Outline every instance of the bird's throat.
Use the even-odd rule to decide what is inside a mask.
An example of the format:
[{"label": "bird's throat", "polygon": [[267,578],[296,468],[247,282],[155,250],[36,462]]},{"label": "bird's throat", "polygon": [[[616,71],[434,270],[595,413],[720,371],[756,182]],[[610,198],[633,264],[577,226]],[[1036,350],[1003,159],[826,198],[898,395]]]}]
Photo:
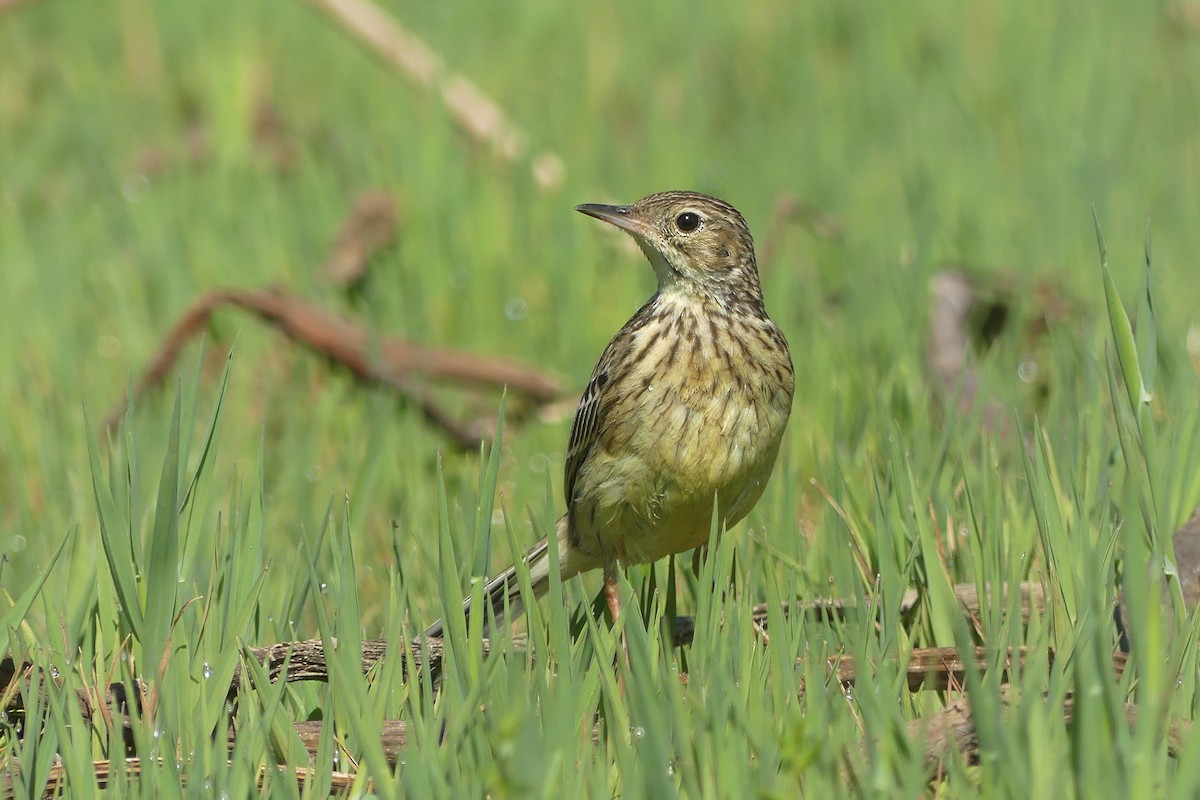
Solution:
[{"label": "bird's throat", "polygon": [[684,277],[667,259],[664,255],[641,237],[636,235],[633,237],[652,266],[660,290],[668,288],[682,281]]}]

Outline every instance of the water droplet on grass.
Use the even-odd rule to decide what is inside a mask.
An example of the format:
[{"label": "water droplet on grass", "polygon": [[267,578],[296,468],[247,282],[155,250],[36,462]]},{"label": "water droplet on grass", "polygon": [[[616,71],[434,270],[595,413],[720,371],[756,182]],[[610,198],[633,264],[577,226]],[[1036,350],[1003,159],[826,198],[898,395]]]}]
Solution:
[{"label": "water droplet on grass", "polygon": [[528,315],[529,308],[527,303],[523,298],[515,297],[508,300],[505,306],[505,314],[508,319],[515,322],[524,320]]},{"label": "water droplet on grass", "polygon": [[125,200],[132,203],[140,202],[148,194],[150,187],[150,182],[146,175],[142,174],[136,174],[126,178],[121,186],[121,193]]},{"label": "water droplet on grass", "polygon": [[97,339],[97,352],[102,358],[111,359],[116,357],[121,353],[122,347],[121,340],[115,336],[110,334],[102,336]]}]

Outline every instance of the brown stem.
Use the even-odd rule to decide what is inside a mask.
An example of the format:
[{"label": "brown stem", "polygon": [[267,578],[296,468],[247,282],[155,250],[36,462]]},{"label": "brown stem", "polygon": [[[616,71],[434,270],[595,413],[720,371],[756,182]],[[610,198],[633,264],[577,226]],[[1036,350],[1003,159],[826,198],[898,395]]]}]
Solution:
[{"label": "brown stem", "polygon": [[[326,11],[346,30],[375,53],[393,66],[419,90],[438,93],[450,116],[471,139],[486,146],[507,161],[515,162],[526,156],[528,137],[506,114],[499,105],[468,79],[447,69],[441,57],[420,38],[406,29],[388,12],[368,0],[308,0],[314,5]],[[537,185],[544,190],[556,189],[565,179],[565,163],[556,153],[546,152],[531,158],[530,169]]]},{"label": "brown stem", "polygon": [[[145,372],[132,389],[135,401],[152,387],[161,383],[176,363],[184,346],[204,329],[214,310],[228,305],[245,310],[279,329],[285,336],[333,360],[361,379],[389,387],[420,407],[427,420],[450,436],[461,448],[474,449],[491,436],[482,426],[462,424],[435,402],[424,383],[428,381],[447,381],[477,387],[506,388],[539,404],[552,402],[562,395],[562,386],[556,378],[533,368],[505,358],[481,356],[452,349],[428,347],[394,337],[377,334],[281,291],[218,290],[201,295],[184,313],[164,339]],[[116,431],[126,412],[130,400],[122,398],[105,419],[105,430]]]}]

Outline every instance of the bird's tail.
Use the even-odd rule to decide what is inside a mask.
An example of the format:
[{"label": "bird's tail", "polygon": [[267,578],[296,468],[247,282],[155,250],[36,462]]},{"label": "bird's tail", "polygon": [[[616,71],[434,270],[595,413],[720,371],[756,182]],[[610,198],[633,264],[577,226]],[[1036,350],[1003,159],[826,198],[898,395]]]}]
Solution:
[{"label": "bird's tail", "polygon": [[[507,623],[520,617],[524,610],[516,568],[514,564],[487,582],[484,589],[482,610],[485,615],[485,635],[490,638],[491,632],[499,630]],[[548,593],[552,553],[547,539],[543,539],[526,553],[522,562],[528,570],[534,599],[539,599]],[[561,577],[565,579],[572,577],[582,570],[574,562],[567,535],[566,516],[558,521],[556,535]],[[439,620],[424,631],[424,637],[443,637],[445,628],[444,620]],[[468,621],[475,611],[471,598],[467,597],[463,602],[463,612]]]}]

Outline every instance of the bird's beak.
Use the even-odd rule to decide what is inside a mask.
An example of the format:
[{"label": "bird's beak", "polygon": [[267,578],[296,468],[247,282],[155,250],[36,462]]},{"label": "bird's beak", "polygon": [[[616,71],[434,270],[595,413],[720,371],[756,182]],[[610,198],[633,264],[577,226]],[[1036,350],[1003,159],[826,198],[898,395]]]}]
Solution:
[{"label": "bird's beak", "polygon": [[611,224],[639,237],[644,237],[647,232],[646,224],[642,218],[631,211],[631,207],[627,205],[610,205],[589,203],[575,206],[575,210],[587,215]]}]

